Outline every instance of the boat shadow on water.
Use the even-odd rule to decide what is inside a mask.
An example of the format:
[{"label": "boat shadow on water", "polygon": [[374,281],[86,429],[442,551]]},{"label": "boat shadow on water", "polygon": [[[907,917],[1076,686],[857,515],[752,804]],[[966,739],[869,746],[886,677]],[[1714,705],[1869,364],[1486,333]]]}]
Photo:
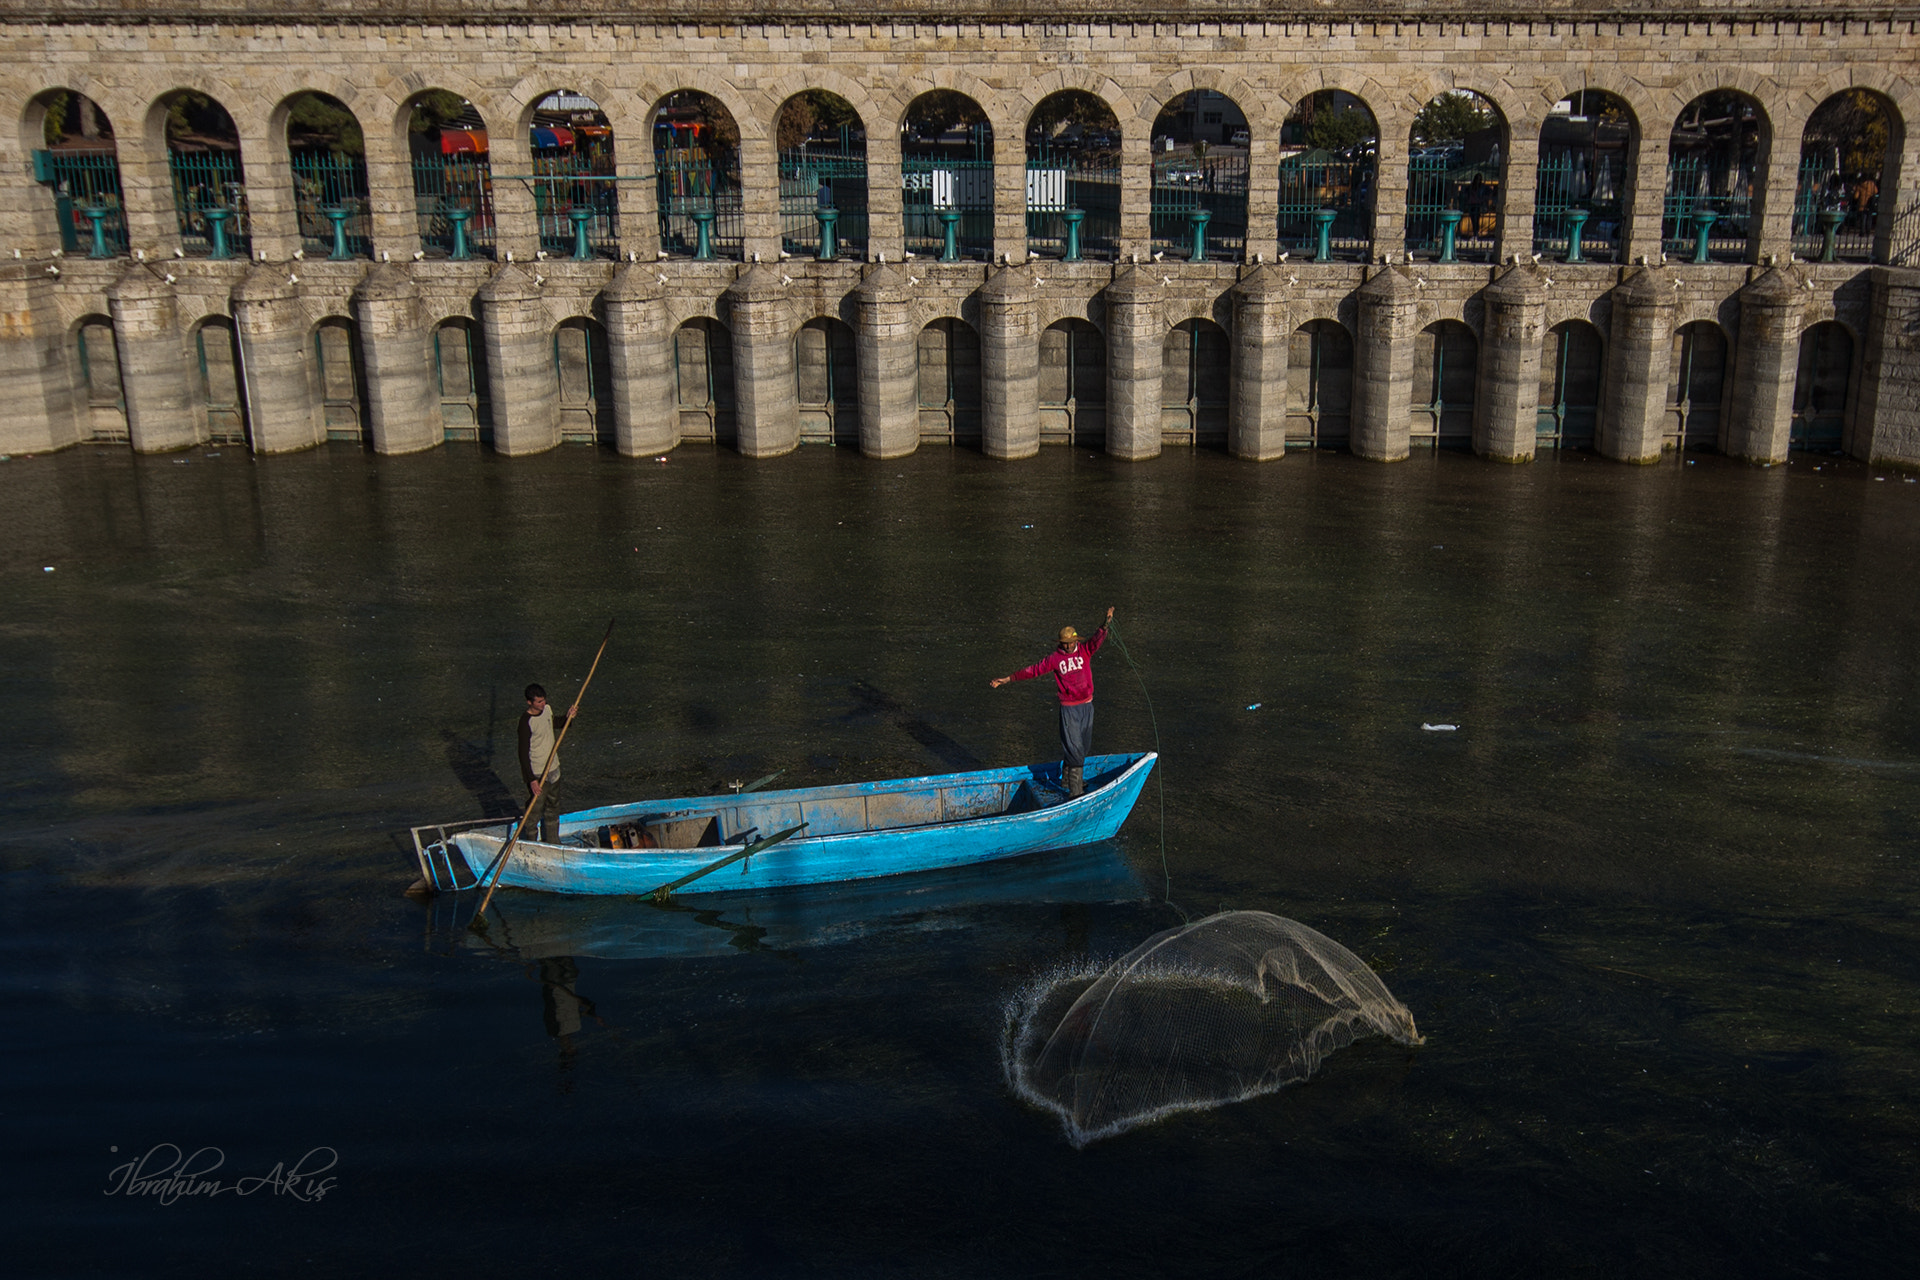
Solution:
[{"label": "boat shadow on water", "polygon": [[755,952],[782,954],[870,939],[879,935],[940,931],[965,927],[973,909],[1021,904],[1138,902],[1148,895],[1111,840],[987,864],[850,882],[790,888],[709,900],[690,894],[661,904],[642,896],[569,896],[503,889],[478,929],[471,927],[479,902],[478,895],[439,895],[428,904],[427,949],[443,955],[461,951],[493,954],[516,963],[577,956],[627,960],[686,959]]}]

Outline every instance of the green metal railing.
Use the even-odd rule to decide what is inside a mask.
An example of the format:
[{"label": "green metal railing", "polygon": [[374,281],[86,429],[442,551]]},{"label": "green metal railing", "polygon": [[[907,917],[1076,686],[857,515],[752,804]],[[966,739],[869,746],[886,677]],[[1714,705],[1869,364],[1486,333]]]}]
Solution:
[{"label": "green metal railing", "polygon": [[[1562,151],[1542,155],[1537,168],[1533,230],[1533,251],[1544,255],[1605,262],[1618,262],[1625,223],[1622,195],[1626,186],[1624,153],[1593,151]],[[1580,227],[1580,253],[1574,253],[1572,237],[1575,226]]]},{"label": "green metal railing", "polygon": [[486,157],[467,153],[455,155],[417,158],[412,165],[417,222],[422,250],[431,256],[452,258],[491,257],[495,256],[495,226],[490,165]]},{"label": "green metal railing", "polygon": [[34,156],[34,179],[48,185],[53,194],[64,252],[85,253],[90,257],[120,256],[129,252],[124,206],[116,155],[113,151],[35,151]]},{"label": "green metal railing", "polygon": [[1756,231],[1750,183],[1742,189],[1733,170],[1718,156],[1680,155],[1669,158],[1667,187],[1663,204],[1662,250],[1670,257],[1693,261],[1745,261],[1749,256],[1749,235]]},{"label": "green metal railing", "polygon": [[1498,248],[1500,169],[1498,164],[1464,165],[1448,154],[1416,155],[1409,160],[1405,250],[1410,254],[1447,261],[1494,261]]},{"label": "green metal railing", "polygon": [[737,174],[717,170],[705,152],[697,148],[673,148],[656,151],[658,212],[661,250],[679,257],[739,259],[743,255],[744,233],[743,203]]},{"label": "green metal railing", "polygon": [[1150,230],[1155,248],[1192,260],[1197,238],[1202,241],[1207,258],[1218,254],[1224,260],[1236,260],[1244,254],[1247,230],[1248,156],[1240,153],[1196,157],[1174,153],[1155,156],[1150,211]]},{"label": "green metal railing", "polygon": [[1069,150],[1030,145],[1027,158],[1026,224],[1029,250],[1053,258],[1114,260],[1119,254],[1121,169],[1112,155],[1085,156]]},{"label": "green metal railing", "polygon": [[372,255],[368,178],[363,157],[339,155],[325,151],[294,151],[290,156],[294,185],[296,216],[305,252],[325,257],[364,258]]},{"label": "green metal railing", "polygon": [[535,150],[532,161],[532,187],[541,248],[556,257],[577,258],[584,230],[587,257],[619,258],[618,184],[611,180],[610,163],[597,166],[595,155]]},{"label": "green metal railing", "polygon": [[172,187],[182,247],[191,256],[251,257],[250,232],[242,167],[237,151],[185,152],[171,149],[169,156]]},{"label": "green metal railing", "polygon": [[994,234],[994,173],[991,158],[908,157],[902,161],[902,179],[905,247],[909,252],[938,259],[947,256],[951,230],[951,250],[959,258],[991,259]]},{"label": "green metal railing", "polygon": [[1369,156],[1358,160],[1291,157],[1280,164],[1278,232],[1282,248],[1299,257],[1368,261],[1372,253],[1373,202],[1375,190],[1375,160]]},{"label": "green metal railing", "polygon": [[[831,210],[835,251],[848,250],[857,258],[863,257],[869,234],[868,213],[869,192],[865,152],[851,149],[851,139],[843,139],[838,146],[805,146],[779,153],[779,174],[783,248],[792,254],[820,255],[822,230],[821,209]],[[823,204],[820,193],[823,184],[829,193]]]},{"label": "green metal railing", "polygon": [[1878,178],[1871,193],[1863,195],[1859,182],[1850,181],[1835,168],[1831,157],[1801,159],[1792,223],[1792,252],[1801,258],[1816,261],[1872,262],[1879,216]]}]

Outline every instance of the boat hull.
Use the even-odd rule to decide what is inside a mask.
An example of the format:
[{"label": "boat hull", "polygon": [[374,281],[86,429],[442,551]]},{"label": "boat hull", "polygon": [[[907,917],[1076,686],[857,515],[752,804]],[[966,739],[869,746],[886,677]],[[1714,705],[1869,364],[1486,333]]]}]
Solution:
[{"label": "boat hull", "polygon": [[[647,894],[740,851],[746,842],[805,824],[799,833],[685,886],[679,896],[726,894],[941,870],[1111,839],[1130,813],[1158,756],[1153,753],[1088,757],[1086,794],[1073,800],[1058,798],[1059,765],[1039,765],[863,784],[628,804],[571,813],[560,818],[559,843],[518,841],[499,881],[504,886],[567,894]],[[423,873],[438,889],[472,887],[497,861],[512,824],[450,833],[420,848]],[[604,828],[642,820],[688,822],[712,816],[716,841],[685,849],[601,847],[591,839]]]}]

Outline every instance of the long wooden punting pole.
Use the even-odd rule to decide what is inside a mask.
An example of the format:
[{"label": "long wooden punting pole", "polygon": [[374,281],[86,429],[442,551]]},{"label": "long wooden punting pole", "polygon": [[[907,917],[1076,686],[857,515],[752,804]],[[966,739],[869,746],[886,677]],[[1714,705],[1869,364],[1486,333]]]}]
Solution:
[{"label": "long wooden punting pole", "polygon": [[[560,746],[574,721],[571,714],[557,736],[542,769],[535,795],[531,798],[522,818],[496,861],[492,880],[472,923],[477,926],[484,915],[499,884],[507,863],[545,786],[546,778]],[[611,619],[589,671],[569,711],[576,711],[583,699],[611,636],[614,623]],[[555,813],[556,833],[559,814]]]}]

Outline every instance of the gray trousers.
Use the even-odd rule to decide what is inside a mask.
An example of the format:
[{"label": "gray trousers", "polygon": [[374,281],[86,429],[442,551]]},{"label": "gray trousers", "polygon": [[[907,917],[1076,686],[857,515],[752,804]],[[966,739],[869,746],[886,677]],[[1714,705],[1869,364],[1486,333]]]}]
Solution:
[{"label": "gray trousers", "polygon": [[1076,706],[1061,706],[1059,710],[1060,722],[1060,739],[1064,756],[1064,767],[1080,769],[1091,747],[1091,735],[1094,718],[1094,704],[1090,701]]},{"label": "gray trousers", "polygon": [[532,802],[525,821],[524,833],[529,834],[537,830],[537,839],[543,843],[552,843],[557,839],[559,826],[560,808],[557,792],[559,779],[549,779],[538,796],[529,796]]}]

